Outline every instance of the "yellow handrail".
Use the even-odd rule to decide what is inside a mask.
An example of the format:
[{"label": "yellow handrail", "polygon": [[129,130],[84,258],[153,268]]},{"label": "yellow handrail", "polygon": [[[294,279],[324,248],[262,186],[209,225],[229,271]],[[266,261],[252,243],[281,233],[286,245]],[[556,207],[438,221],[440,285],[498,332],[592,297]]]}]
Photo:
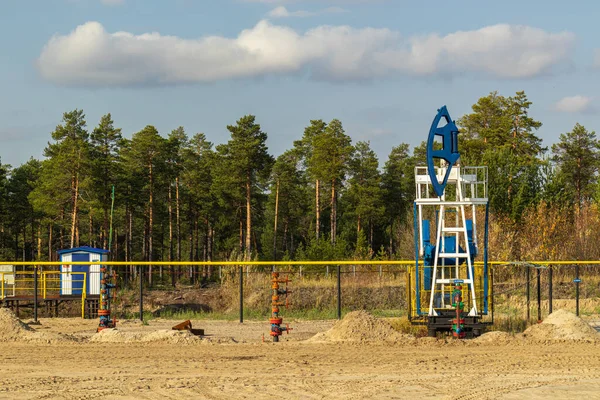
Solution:
[{"label": "yellow handrail", "polygon": [[82,297],[81,301],[82,307],[82,319],[86,318],[85,317],[85,303],[87,288],[87,278],[86,280],[87,273],[83,272],[83,283],[82,288],[83,286],[82,293]]}]

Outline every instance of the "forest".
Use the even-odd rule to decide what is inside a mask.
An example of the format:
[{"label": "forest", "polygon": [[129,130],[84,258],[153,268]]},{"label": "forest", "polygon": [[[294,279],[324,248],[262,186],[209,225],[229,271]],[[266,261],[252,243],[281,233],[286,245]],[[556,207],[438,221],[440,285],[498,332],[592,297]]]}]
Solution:
[{"label": "forest", "polygon": [[[379,160],[367,141],[353,143],[340,120],[312,120],[283,154],[273,157],[266,145],[267,137],[255,115],[244,115],[226,129],[231,134],[227,142],[214,146],[203,133],[189,134],[180,126],[168,133],[149,125],[127,139],[110,114],[104,115],[95,127],[89,127],[83,109],[63,113],[62,120],[52,133],[42,160],[32,158],[21,166],[0,165],[0,259],[17,261],[56,260],[59,249],[86,245],[110,249],[112,260],[123,261],[321,260],[344,259],[413,259],[412,204],[414,197],[414,166],[425,164],[425,142],[412,149],[404,142],[390,148],[387,160]],[[593,132],[578,123],[549,147],[544,147],[538,134],[543,124],[528,115],[532,103],[523,91],[507,97],[493,91],[473,104],[471,113],[457,118],[462,165],[488,165],[491,224],[490,249],[491,259],[583,259],[598,256],[600,187],[598,179],[600,143]]]}]

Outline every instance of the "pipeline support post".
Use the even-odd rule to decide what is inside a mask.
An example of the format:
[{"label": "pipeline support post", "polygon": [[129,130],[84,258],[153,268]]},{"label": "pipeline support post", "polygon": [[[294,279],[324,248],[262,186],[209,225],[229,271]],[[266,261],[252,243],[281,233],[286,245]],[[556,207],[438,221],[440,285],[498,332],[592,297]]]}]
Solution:
[{"label": "pipeline support post", "polygon": [[139,318],[142,323],[144,321],[143,316],[143,269],[141,265],[139,265],[138,268],[138,275],[140,283],[139,284]]},{"label": "pipeline support post", "polygon": [[550,315],[553,311],[553,268],[551,264],[549,267],[548,275],[549,283],[549,292],[548,294],[549,298],[549,313]]},{"label": "pipeline support post", "polygon": [[527,265],[526,272],[526,279],[527,283],[526,294],[527,316],[527,322],[528,324],[531,318],[530,311],[530,282],[531,278],[530,276],[531,268]]},{"label": "pipeline support post", "polygon": [[575,273],[576,277],[574,281],[575,281],[576,287],[576,315],[579,316],[579,299],[580,295],[579,290],[579,285],[581,281],[580,277],[579,276],[580,273],[579,268],[579,264],[576,264],[575,269]]},{"label": "pipeline support post", "polygon": [[38,267],[39,266],[35,265],[33,270],[34,278],[33,276],[34,284],[34,323],[36,323],[37,325],[38,319]]},{"label": "pipeline support post", "polygon": [[341,305],[341,276],[341,266],[337,264],[337,319],[341,319],[342,314]]},{"label": "pipeline support post", "polygon": [[240,266],[239,269],[239,322],[243,324],[243,272],[243,266]]},{"label": "pipeline support post", "polygon": [[537,319],[539,324],[542,320],[541,311],[541,273],[540,268],[537,268],[537,300],[538,309],[537,311],[538,317]]}]

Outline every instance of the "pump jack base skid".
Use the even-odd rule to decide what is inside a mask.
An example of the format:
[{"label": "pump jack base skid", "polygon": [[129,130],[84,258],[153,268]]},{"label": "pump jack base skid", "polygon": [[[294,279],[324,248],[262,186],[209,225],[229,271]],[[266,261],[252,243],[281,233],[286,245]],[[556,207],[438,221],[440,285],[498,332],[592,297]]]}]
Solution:
[{"label": "pump jack base skid", "polygon": [[[456,312],[453,310],[437,310],[438,314],[437,316],[427,316],[428,337],[436,337],[438,332],[447,333],[452,335],[452,321],[456,316]],[[481,322],[480,320],[481,316],[468,316],[466,315],[463,317],[464,321],[464,329],[466,334],[466,338],[472,338],[477,337],[484,333],[486,328],[490,323]]]}]

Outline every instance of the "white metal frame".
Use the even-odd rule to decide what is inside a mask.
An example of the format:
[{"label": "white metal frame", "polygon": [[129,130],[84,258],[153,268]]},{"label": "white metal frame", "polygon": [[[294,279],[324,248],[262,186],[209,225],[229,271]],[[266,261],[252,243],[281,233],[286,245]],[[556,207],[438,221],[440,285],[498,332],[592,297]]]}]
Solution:
[{"label": "white metal frame", "polygon": [[[476,299],[474,269],[472,264],[466,222],[466,211],[467,207],[472,207],[473,229],[473,240],[477,249],[477,238],[476,207],[488,204],[487,179],[487,167],[461,167],[458,162],[451,170],[444,193],[441,197],[436,196],[431,184],[427,166],[419,166],[415,168],[416,197],[415,202],[418,208],[419,252],[422,258],[424,254],[423,221],[423,213],[424,207],[432,207],[440,212],[436,229],[435,250],[428,315],[433,317],[438,315],[434,306],[435,293],[441,293],[441,304],[442,308],[446,307],[445,300],[444,285],[452,284],[455,280],[459,279],[469,287],[472,305],[468,316],[479,316]],[[440,249],[445,249],[445,234],[455,234],[455,253],[446,253]],[[448,166],[446,162],[441,159],[441,166],[436,168],[436,175],[438,182],[442,183]],[[467,279],[460,279],[459,258],[467,258]],[[454,224],[448,222],[445,213],[449,210],[455,210],[456,214]],[[447,268],[446,259],[455,259],[454,268]],[[447,200],[446,192],[451,193],[454,189],[454,200]],[[465,248],[464,252],[459,251],[460,247]],[[442,264],[437,266],[440,259]],[[440,274],[438,278],[438,266]]]}]

